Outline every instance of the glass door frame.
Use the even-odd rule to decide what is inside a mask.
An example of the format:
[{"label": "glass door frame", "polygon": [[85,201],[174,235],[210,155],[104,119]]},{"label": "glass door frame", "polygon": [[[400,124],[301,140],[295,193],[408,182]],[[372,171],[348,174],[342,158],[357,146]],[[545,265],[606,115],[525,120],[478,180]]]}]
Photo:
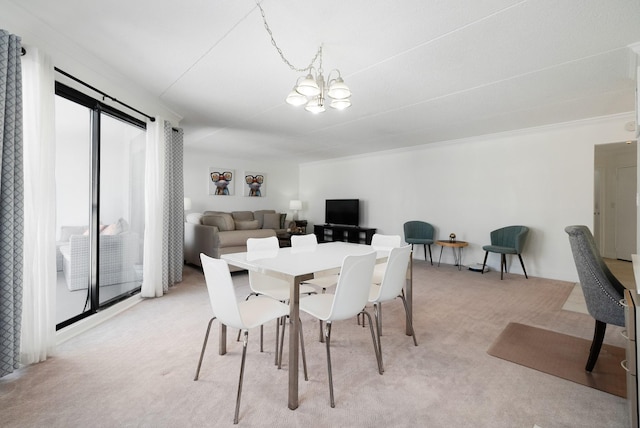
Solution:
[{"label": "glass door frame", "polygon": [[56,325],[57,331],[80,320],[86,318],[111,305],[130,297],[130,293],[118,298],[110,300],[100,305],[99,294],[99,271],[98,267],[99,253],[99,229],[100,207],[100,164],[101,124],[101,115],[106,114],[131,125],[146,130],[146,122],[129,115],[56,80],[55,85],[55,94],[90,109],[91,130],[90,153],[91,169],[90,198],[91,210],[89,218],[89,260],[88,297],[89,309]]}]

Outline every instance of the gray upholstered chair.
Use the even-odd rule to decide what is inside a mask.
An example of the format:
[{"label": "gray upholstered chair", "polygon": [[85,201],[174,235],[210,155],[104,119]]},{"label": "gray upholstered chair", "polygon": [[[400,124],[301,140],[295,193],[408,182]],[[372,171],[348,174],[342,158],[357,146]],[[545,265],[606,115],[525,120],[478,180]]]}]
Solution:
[{"label": "gray upholstered chair", "polygon": [[501,254],[501,281],[503,278],[503,271],[507,273],[506,254],[517,254],[519,258],[525,277],[528,278],[521,254],[525,241],[529,231],[529,227],[516,225],[517,226],[509,226],[494,230],[490,234],[491,244],[483,246],[485,254],[482,271],[483,274],[489,252],[497,253]]},{"label": "gray upholstered chair", "polygon": [[593,237],[589,229],[582,225],[574,225],[565,227],[565,231],[569,236],[569,240],[580,282],[589,314],[595,319],[595,326],[593,339],[585,370],[591,372],[595,365],[603,342],[607,324],[621,326],[625,325],[624,309],[620,301],[623,297],[625,288],[615,277],[608,268],[600,255]]},{"label": "gray upholstered chair", "polygon": [[434,242],[434,227],[429,223],[421,221],[409,221],[404,223],[404,228],[405,242],[411,245],[413,251],[413,244],[424,245],[425,255],[425,261],[426,259],[426,251],[428,246],[431,265],[433,265],[431,250],[431,246]]}]

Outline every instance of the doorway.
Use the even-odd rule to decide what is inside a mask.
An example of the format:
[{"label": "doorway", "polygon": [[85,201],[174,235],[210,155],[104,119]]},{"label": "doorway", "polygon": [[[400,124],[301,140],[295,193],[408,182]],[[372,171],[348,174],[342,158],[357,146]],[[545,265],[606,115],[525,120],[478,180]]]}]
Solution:
[{"label": "doorway", "polygon": [[638,178],[637,173],[637,145],[635,141],[596,145],[594,161],[594,222],[593,226],[595,240],[602,256],[606,258],[625,260],[631,260],[631,254],[637,253],[637,206],[636,199]]}]

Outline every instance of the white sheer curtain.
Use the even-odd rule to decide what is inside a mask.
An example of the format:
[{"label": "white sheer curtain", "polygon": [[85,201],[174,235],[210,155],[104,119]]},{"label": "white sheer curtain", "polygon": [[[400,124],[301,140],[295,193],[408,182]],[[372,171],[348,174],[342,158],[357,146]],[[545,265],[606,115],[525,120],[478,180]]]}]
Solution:
[{"label": "white sheer curtain", "polygon": [[157,116],[154,122],[147,121],[147,129],[145,173],[145,225],[143,271],[143,280],[141,291],[141,297],[159,297],[163,295],[163,231],[164,213],[163,209],[164,197],[164,178],[165,150],[164,121]]},{"label": "white sheer curtain", "polygon": [[55,342],[56,263],[55,258],[55,105],[54,69],[50,58],[36,48],[28,48],[27,53],[22,59],[23,85],[24,157],[24,238],[23,297],[21,341],[21,363],[28,364],[43,361],[54,352]]}]

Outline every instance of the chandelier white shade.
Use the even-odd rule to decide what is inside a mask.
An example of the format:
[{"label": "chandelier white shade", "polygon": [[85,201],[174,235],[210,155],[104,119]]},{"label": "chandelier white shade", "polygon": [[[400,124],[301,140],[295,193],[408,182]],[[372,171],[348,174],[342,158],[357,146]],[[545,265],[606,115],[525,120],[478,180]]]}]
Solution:
[{"label": "chandelier white shade", "polygon": [[[351,106],[350,96],[351,92],[340,75],[339,70],[333,70],[329,73],[329,77],[326,81],[320,69],[314,79],[312,72],[306,75],[306,77],[297,83],[287,97],[286,102],[291,105],[298,106],[305,105],[305,110],[314,113],[320,113],[326,111],[325,104],[327,96],[331,99],[330,106],[335,109],[342,110]],[[334,71],[339,75],[335,78],[331,80],[331,76]]]},{"label": "chandelier white shade", "polygon": [[[299,78],[293,89],[286,98],[286,102],[291,105],[298,106],[305,105],[305,110],[314,113],[320,113],[325,111],[325,101],[327,97],[331,98],[330,106],[335,109],[342,110],[351,106],[350,97],[352,93],[341,77],[340,71],[336,69],[329,72],[327,80],[323,77],[322,58],[323,49],[322,45],[318,48],[317,52],[307,67],[303,68],[299,68],[293,65],[284,55],[282,51],[274,39],[273,34],[268,24],[264,10],[261,5],[259,0],[254,0],[261,13],[265,28],[271,39],[271,43],[280,56],[283,62],[289,66],[294,71],[307,73],[304,78]],[[331,80],[331,76],[334,71],[337,73],[337,77]],[[317,67],[314,65],[318,63]]]}]

